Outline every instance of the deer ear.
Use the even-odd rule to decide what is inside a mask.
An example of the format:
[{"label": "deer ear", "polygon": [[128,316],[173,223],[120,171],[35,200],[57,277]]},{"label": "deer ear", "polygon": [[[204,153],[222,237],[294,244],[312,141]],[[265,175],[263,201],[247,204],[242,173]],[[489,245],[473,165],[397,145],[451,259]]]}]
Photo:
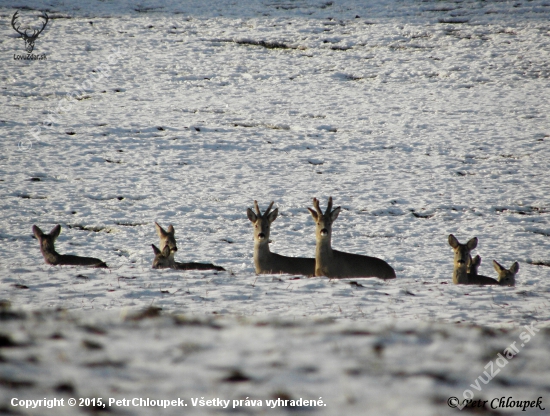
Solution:
[{"label": "deer ear", "polygon": [[517,262],[513,262],[515,263],[511,266],[510,271],[515,274],[518,273],[519,269],[519,263]]},{"label": "deer ear", "polygon": [[169,257],[170,253],[170,249],[167,245],[163,248],[162,253],[162,255],[165,257]]},{"label": "deer ear", "polygon": [[331,221],[335,221],[337,218],[341,210],[341,207],[337,207],[332,211],[330,215],[331,217]]},{"label": "deer ear", "polygon": [[162,227],[156,222],[155,223],[155,228],[157,233],[160,239],[161,238],[166,234],[166,233]]},{"label": "deer ear", "polygon": [[278,214],[278,208],[277,208],[270,213],[269,212],[268,218],[268,220],[271,224],[277,218]]},{"label": "deer ear", "polygon": [[471,239],[467,242],[467,245],[468,249],[472,250],[476,248],[478,243],[478,241],[477,237],[475,237]]},{"label": "deer ear", "polygon": [[476,255],[473,259],[472,261],[473,265],[478,266],[481,264],[481,257],[478,255]]},{"label": "deer ear", "polygon": [[44,235],[44,234],[40,228],[38,226],[34,225],[33,225],[32,229],[34,236],[38,239],[42,238]]},{"label": "deer ear", "polygon": [[501,265],[495,260],[493,260],[493,265],[494,269],[498,272],[496,273],[503,271],[504,269],[505,268]]},{"label": "deer ear", "polygon": [[50,236],[53,237],[54,242],[58,237],[60,234],[61,230],[61,226],[58,224],[50,231]]},{"label": "deer ear", "polygon": [[448,237],[448,241],[450,246],[454,249],[458,247],[459,246],[459,242],[453,234],[450,234]]},{"label": "deer ear", "polygon": [[155,255],[156,256],[162,253],[161,252],[153,243],[152,245],[151,245]]},{"label": "deer ear", "polygon": [[311,215],[316,222],[318,219],[318,215],[316,211],[308,207],[307,209],[308,209]]},{"label": "deer ear", "polygon": [[170,234],[175,234],[175,230],[173,226],[173,225],[170,224],[167,229],[167,233]]},{"label": "deer ear", "polygon": [[250,221],[254,223],[255,222],[256,222],[258,218],[257,217],[255,213],[249,208],[247,208],[247,216]]}]

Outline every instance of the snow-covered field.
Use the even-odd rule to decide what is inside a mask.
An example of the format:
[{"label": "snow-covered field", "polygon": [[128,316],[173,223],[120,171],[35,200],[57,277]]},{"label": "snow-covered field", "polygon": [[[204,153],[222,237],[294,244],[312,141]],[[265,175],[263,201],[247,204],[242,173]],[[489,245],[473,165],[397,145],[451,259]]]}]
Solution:
[{"label": "snow-covered field", "polygon": [[[515,414],[518,408],[490,408],[491,399],[538,400],[550,408],[550,222],[550,4],[549,0],[485,1],[282,1],[198,2],[26,1],[0,3],[0,148],[0,414],[85,414],[91,408],[67,406],[68,398],[184,400],[188,407],[105,406],[113,414],[282,414],[298,409],[305,414],[347,415],[364,414],[442,415],[459,413],[446,402],[451,397],[488,400],[486,414]],[[273,200],[281,213],[271,228],[272,251],[291,256],[315,256],[314,222],[306,209],[316,196],[324,207],[329,196],[344,209],[334,225],[333,248],[384,258],[398,272],[395,281],[254,275],[252,227],[245,214],[255,198],[263,209]],[[483,274],[493,276],[492,259],[508,267],[516,260],[521,264],[515,288],[452,286],[452,250],[446,240],[450,232],[463,242],[477,235]],[[152,270],[152,243],[159,244],[153,222],[175,226],[179,261],[209,261],[227,268],[227,272]],[[56,246],[61,253],[99,257],[110,266],[108,270],[46,266],[31,230],[34,223],[47,232],[58,223],[63,227]],[[10,25],[14,11],[35,26],[41,10],[51,17],[33,52],[48,59],[30,61],[13,58],[24,53],[24,43]],[[65,399],[65,407],[26,409],[12,406],[12,399]],[[266,400],[321,400],[324,406],[270,407]],[[200,398],[231,400],[227,409],[192,402]],[[246,399],[262,401],[261,406],[247,406]],[[520,413],[546,414],[541,408]],[[507,352],[515,356],[502,365]]]}]

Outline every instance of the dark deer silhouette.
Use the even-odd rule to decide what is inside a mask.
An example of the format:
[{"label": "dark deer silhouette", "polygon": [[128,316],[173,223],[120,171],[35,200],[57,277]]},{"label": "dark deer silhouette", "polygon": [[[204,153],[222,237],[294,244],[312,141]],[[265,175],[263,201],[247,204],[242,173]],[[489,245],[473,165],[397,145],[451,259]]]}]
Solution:
[{"label": "dark deer silhouette", "polygon": [[40,33],[44,30],[49,20],[48,16],[44,11],[40,17],[45,19],[42,28],[38,30],[33,28],[33,34],[28,36],[27,31],[30,29],[26,29],[23,33],[19,29],[21,25],[16,26],[17,22],[16,22],[18,15],[18,10],[13,15],[11,23],[14,30],[22,36],[25,42],[25,48],[28,53],[32,53],[34,47],[34,43],[38,37]]}]

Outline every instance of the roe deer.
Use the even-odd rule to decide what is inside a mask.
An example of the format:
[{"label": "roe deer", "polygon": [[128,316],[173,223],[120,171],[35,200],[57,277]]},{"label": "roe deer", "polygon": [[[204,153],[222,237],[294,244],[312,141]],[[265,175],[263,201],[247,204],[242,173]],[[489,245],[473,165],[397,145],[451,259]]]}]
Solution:
[{"label": "roe deer", "polygon": [[481,257],[477,254],[476,257],[472,259],[471,254],[469,259],[470,263],[467,269],[468,274],[471,275],[476,276],[478,275],[478,271],[481,263]]},{"label": "roe deer", "polygon": [[475,236],[465,244],[460,244],[454,235],[450,234],[448,240],[455,253],[454,259],[453,282],[455,284],[500,285],[515,286],[515,276],[519,269],[519,265],[516,261],[508,271],[494,260],[493,262],[494,267],[498,274],[498,280],[496,279],[478,274],[478,269],[481,263],[481,257],[478,255],[472,259],[470,252],[477,247],[478,240]]},{"label": "roe deer", "polygon": [[157,269],[162,269],[169,268],[179,270],[209,270],[226,271],[223,267],[214,265],[209,263],[184,263],[176,262],[171,258],[171,254],[169,246],[167,245],[161,250],[153,244],[152,246],[155,256],[153,263],[152,268]]},{"label": "roe deer", "polygon": [[90,257],[84,257],[73,255],[63,255],[56,252],[54,245],[55,241],[59,235],[62,227],[58,225],[51,230],[49,234],[44,234],[38,226],[33,225],[32,230],[35,237],[39,240],[41,252],[47,264],[54,265],[71,265],[90,266],[100,268],[107,268],[106,263],[99,259]]},{"label": "roe deer", "polygon": [[453,284],[468,284],[470,281],[469,277],[478,276],[477,271],[479,264],[476,266],[472,259],[470,252],[476,248],[478,241],[477,237],[472,238],[465,244],[460,243],[452,233],[448,237],[449,245],[453,248],[454,252]]},{"label": "roe deer", "polygon": [[497,261],[493,260],[493,265],[498,274],[498,281],[500,285],[507,286],[515,286],[515,277],[519,270],[519,266],[518,262],[514,262],[512,266],[508,270],[501,266]]},{"label": "roe deer", "polygon": [[167,230],[164,230],[156,221],[155,223],[156,231],[160,239],[160,250],[162,251],[165,247],[169,247],[169,255],[170,261],[175,262],[174,257],[176,250],[177,252],[177,247],[175,237],[175,228],[171,225],[168,226]]},{"label": "roe deer", "polygon": [[332,211],[332,197],[330,197],[327,208],[324,215],[319,206],[319,201],[313,197],[313,202],[315,210],[308,208],[312,216],[316,223],[316,255],[315,276],[326,276],[330,278],[363,277],[376,277],[384,279],[392,279],[396,277],[395,271],[388,263],[378,258],[354,254],[333,250],[331,246],[332,224],[338,216],[341,208],[339,206]]},{"label": "roe deer", "polygon": [[490,285],[496,285],[500,283],[497,280],[487,276],[479,275],[478,272],[481,262],[481,257],[477,254],[473,260],[470,254],[469,256],[469,266],[467,266],[467,270],[468,282],[467,284]]},{"label": "roe deer", "polygon": [[247,210],[247,217],[254,225],[254,260],[255,270],[257,274],[276,274],[285,273],[289,274],[302,275],[310,277],[315,275],[315,258],[291,257],[283,256],[270,251],[269,245],[270,227],[272,222],[277,218],[278,212],[277,208],[271,212],[270,211],[274,203],[273,200],[262,216],[256,199],[254,205],[256,212],[255,214],[249,207]]}]

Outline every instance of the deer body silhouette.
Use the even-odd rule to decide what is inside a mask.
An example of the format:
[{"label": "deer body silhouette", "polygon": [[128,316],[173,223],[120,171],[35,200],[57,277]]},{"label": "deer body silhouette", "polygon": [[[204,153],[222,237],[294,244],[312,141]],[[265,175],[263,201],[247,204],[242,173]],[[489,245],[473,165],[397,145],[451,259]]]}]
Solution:
[{"label": "deer body silhouette", "polygon": [[314,209],[308,208],[316,224],[316,246],[315,269],[315,276],[325,276],[331,278],[364,277],[375,277],[383,279],[390,279],[397,278],[394,269],[387,263],[383,260],[378,258],[333,250],[331,245],[332,225],[340,213],[341,207],[332,209],[332,198],[330,196],[325,214],[321,211],[318,200],[313,198]]}]

